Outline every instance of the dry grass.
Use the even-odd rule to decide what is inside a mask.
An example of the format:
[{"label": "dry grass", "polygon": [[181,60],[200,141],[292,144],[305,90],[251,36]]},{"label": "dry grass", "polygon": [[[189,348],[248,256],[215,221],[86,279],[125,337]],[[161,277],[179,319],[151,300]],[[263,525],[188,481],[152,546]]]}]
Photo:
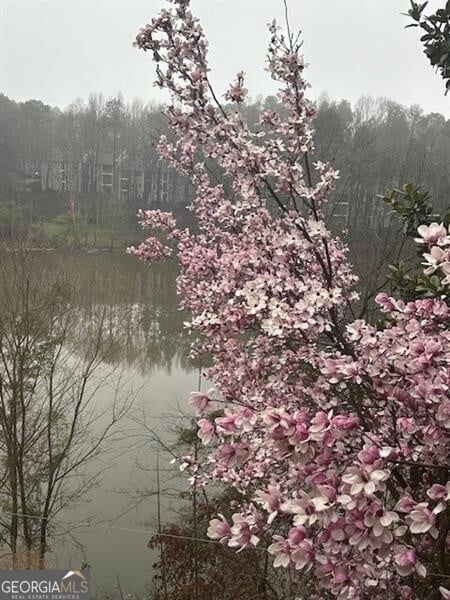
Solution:
[{"label": "dry grass", "polygon": [[[13,557],[11,553],[5,553],[0,555],[0,570],[4,571],[16,569],[21,570],[39,570],[39,556],[37,552],[28,553],[24,550],[20,550],[16,555],[16,566],[13,566]],[[46,559],[45,564],[45,569],[52,568],[52,561]]]}]

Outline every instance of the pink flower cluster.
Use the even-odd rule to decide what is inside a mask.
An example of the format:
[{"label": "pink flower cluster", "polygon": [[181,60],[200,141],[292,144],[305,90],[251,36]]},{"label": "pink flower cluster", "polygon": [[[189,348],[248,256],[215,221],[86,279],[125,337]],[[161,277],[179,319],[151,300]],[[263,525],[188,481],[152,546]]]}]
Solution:
[{"label": "pink flower cluster", "polygon": [[428,275],[433,274],[437,271],[444,275],[442,282],[445,285],[450,285],[450,225],[447,231],[442,223],[432,223],[430,226],[422,225],[417,229],[420,237],[415,240],[419,243],[427,244],[429,252],[424,254],[425,264],[426,268],[424,272]]},{"label": "pink flower cluster", "polygon": [[[339,174],[324,163],[308,164],[314,140],[312,122],[316,107],[305,98],[304,63],[295,38],[282,36],[275,23],[270,26],[271,38],[267,63],[272,78],[278,81],[283,112],[265,111],[254,131],[249,129],[237,108],[221,106],[208,80],[208,45],[200,24],[184,0],[153,19],[137,36],[136,46],[152,52],[157,66],[157,84],[170,92],[173,100],[167,114],[176,142],[161,141],[160,152],[171,165],[192,178],[197,194],[192,207],[198,222],[197,231],[177,230],[170,214],[150,211],[140,214],[144,228],[159,227],[177,248],[181,306],[192,314],[189,326],[200,335],[192,353],[208,353],[213,365],[204,374],[215,386],[207,393],[192,393],[190,402],[199,417],[198,434],[208,453],[201,463],[182,457],[182,467],[195,473],[195,483],[215,482],[234,487],[243,499],[229,522],[221,515],[212,521],[207,535],[238,550],[258,546],[269,538],[268,550],[276,565],[308,573],[319,599],[324,589],[340,600],[449,597],[450,464],[450,311],[446,298],[426,298],[407,303],[382,293],[376,298],[385,323],[378,326],[352,318],[356,278],[348,262],[346,245],[327,230],[321,210]],[[441,273],[449,284],[449,234],[442,225],[436,224],[418,230],[421,241],[429,246],[426,268]],[[144,260],[157,260],[170,254],[170,248],[152,237],[132,252]],[[226,99],[238,105],[246,96],[242,72],[226,94]],[[204,161],[216,162],[230,191],[210,181]]]},{"label": "pink flower cluster", "polygon": [[[137,247],[132,246],[127,249],[127,252],[134,255],[141,260],[151,263],[165,258],[169,258],[172,254],[171,248],[163,243],[155,237],[151,236]],[[140,210],[138,213],[138,219],[143,229],[158,229],[169,234],[169,238],[175,231],[176,222],[171,213],[165,212],[158,210]]]}]

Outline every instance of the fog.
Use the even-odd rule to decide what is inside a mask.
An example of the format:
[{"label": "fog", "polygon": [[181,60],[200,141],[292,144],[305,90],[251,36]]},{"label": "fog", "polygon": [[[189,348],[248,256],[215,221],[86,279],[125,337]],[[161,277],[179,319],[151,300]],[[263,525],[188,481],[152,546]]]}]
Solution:
[{"label": "fog", "polygon": [[[164,4],[163,0],[61,0],[57,1],[23,0],[4,0],[1,4],[1,52],[0,91],[16,101],[37,98],[48,104],[64,108],[77,97],[86,97],[90,92],[101,91],[108,96],[121,90],[126,98],[165,99],[152,85],[153,78],[150,57],[130,46],[138,29],[146,23]],[[334,99],[344,98],[354,103],[363,94],[389,97],[405,105],[418,104],[427,112],[439,112],[450,117],[450,102],[444,95],[441,79],[431,69],[423,53],[417,29],[403,29],[408,21],[402,14],[409,9],[407,0],[289,0],[291,28],[303,30],[305,58],[310,65],[307,76],[312,85],[311,96],[316,99],[324,90]],[[274,18],[284,21],[283,0],[192,0],[192,8],[201,19],[210,41],[213,81],[221,92],[239,69],[245,70],[251,96],[267,95],[273,92],[272,82],[264,70],[264,57],[268,36],[266,24]],[[428,3],[430,12],[440,5],[434,0]]]}]

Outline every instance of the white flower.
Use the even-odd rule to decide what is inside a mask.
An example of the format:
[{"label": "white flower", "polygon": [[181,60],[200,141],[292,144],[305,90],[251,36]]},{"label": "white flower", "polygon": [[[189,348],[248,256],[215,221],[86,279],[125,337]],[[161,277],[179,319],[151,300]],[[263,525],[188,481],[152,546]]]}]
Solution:
[{"label": "white flower", "polygon": [[369,471],[350,467],[347,473],[342,477],[342,481],[351,485],[350,492],[352,496],[357,495],[364,491],[365,494],[370,495],[375,493],[380,487],[380,482],[383,482],[389,478],[389,471],[379,469],[375,469],[369,472]]},{"label": "white flower", "polygon": [[433,246],[430,250],[430,252],[424,254],[425,261],[424,265],[428,267],[423,272],[428,275],[434,273],[439,266],[445,253],[446,252],[437,246]]},{"label": "white flower", "polygon": [[437,243],[441,240],[447,236],[447,231],[442,222],[439,224],[435,222],[428,225],[430,226],[424,225],[419,226],[417,231],[421,237],[414,240],[418,243],[425,243],[430,245]]}]

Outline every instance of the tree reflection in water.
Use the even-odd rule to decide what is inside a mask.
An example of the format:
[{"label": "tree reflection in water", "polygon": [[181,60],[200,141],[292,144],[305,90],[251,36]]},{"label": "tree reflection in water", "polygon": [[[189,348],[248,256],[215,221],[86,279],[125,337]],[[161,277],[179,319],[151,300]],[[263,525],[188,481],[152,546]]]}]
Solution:
[{"label": "tree reflection in water", "polygon": [[126,254],[90,254],[76,255],[61,253],[45,256],[49,269],[63,269],[73,287],[73,302],[79,307],[80,317],[73,333],[73,345],[81,352],[88,347],[89,341],[96,330],[95,325],[104,314],[105,324],[104,344],[108,349],[106,361],[112,364],[118,363],[135,369],[142,375],[148,375],[157,370],[163,370],[170,374],[172,368],[179,367],[186,371],[194,368],[188,358],[189,348],[189,337],[182,325],[186,315],[177,308],[176,283],[177,269],[175,264],[167,263],[148,268]]}]

